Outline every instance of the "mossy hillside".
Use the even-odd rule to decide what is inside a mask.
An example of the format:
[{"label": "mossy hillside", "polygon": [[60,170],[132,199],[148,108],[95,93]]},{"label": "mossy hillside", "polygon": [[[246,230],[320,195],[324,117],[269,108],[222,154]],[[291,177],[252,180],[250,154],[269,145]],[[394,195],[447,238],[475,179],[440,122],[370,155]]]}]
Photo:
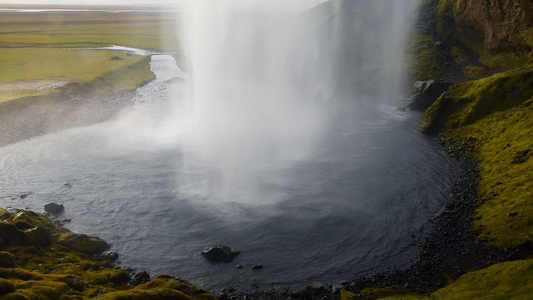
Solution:
[{"label": "mossy hillside", "polygon": [[419,80],[427,80],[439,78],[443,71],[441,67],[443,63],[438,55],[439,49],[437,48],[435,39],[427,35],[423,34],[420,30],[415,29],[408,41],[407,50],[407,60],[409,68],[408,69],[410,80],[412,82]]},{"label": "mossy hillside", "polygon": [[533,97],[521,105],[502,112],[497,112],[470,125],[447,131],[447,136],[466,141],[465,146],[479,161],[481,170],[480,176],[479,195],[480,206],[473,216],[472,228],[479,235],[478,240],[500,248],[509,247],[513,248],[533,243],[533,231],[531,230],[533,222],[533,159],[530,159],[533,154]]},{"label": "mossy hillside", "polygon": [[471,272],[466,274],[446,287],[435,292],[430,295],[429,299],[526,299],[530,299],[533,294],[533,259],[524,260],[500,263],[485,269]]},{"label": "mossy hillside", "polygon": [[[130,284],[131,278],[130,272],[124,269],[115,268],[113,263],[98,254],[110,246],[102,240],[96,237],[75,234],[62,227],[56,226],[51,220],[40,214],[27,211],[19,211],[12,214],[0,208],[0,216],[5,220],[0,223],[9,225],[10,234],[18,233],[18,239],[2,239],[0,250],[0,299],[86,299],[99,296],[104,299],[215,299],[215,297],[191,284],[175,280],[167,276],[161,276],[148,283],[136,287]],[[29,230],[35,228],[47,228],[52,238],[47,245],[33,243]],[[5,226],[0,228],[1,237],[6,235]],[[4,264],[5,260],[12,261],[12,265]]]},{"label": "mossy hillside", "polygon": [[501,248],[523,246],[533,242],[531,227],[533,223],[533,160],[529,159],[533,153],[533,68],[509,71],[479,80],[467,82],[456,86],[451,89],[448,96],[442,97],[426,112],[420,124],[420,130],[427,132],[434,132],[442,129],[449,144],[476,157],[480,165],[479,201],[480,205],[473,217],[472,227],[478,235],[478,239],[483,243]]},{"label": "mossy hillside", "polygon": [[530,0],[508,1],[492,1],[472,0],[468,1],[458,0],[440,0],[438,4],[439,30],[442,35],[454,38],[478,53],[480,63],[493,68],[510,69],[533,63],[533,20],[531,16],[533,12],[533,4]]},{"label": "mossy hillside", "polygon": [[415,292],[410,292],[403,288],[390,287],[377,289],[366,289],[358,294],[342,290],[341,293],[341,300],[366,299],[398,300],[425,299],[437,300],[444,299],[525,299],[530,299],[533,294],[533,259],[522,260],[500,263],[484,269],[470,272],[449,284],[445,287],[427,295],[419,294]]},{"label": "mossy hillside", "polygon": [[419,128],[423,132],[430,133],[442,129],[446,130],[471,124],[494,112],[501,111],[517,106],[528,100],[533,93],[533,68],[523,68],[495,74],[495,75],[475,81],[468,81],[457,85],[450,89],[448,93],[437,100],[433,106],[428,109],[421,122]]}]

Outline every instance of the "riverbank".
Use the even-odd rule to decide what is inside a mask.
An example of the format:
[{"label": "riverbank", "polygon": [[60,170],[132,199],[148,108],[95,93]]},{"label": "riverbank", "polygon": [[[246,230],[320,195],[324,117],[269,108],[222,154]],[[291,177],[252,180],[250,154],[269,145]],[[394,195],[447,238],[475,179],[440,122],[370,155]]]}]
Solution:
[{"label": "riverbank", "polygon": [[[426,115],[426,120],[433,111],[440,116],[442,122],[437,122],[436,129],[444,129],[440,138],[444,148],[462,164],[462,172],[451,192],[450,200],[439,216],[432,221],[434,231],[423,245],[419,261],[407,270],[392,270],[384,274],[348,280],[329,287],[316,283],[304,291],[263,291],[261,286],[251,286],[250,291],[236,291],[228,286],[218,298],[245,299],[321,299],[380,298],[388,296],[399,298],[456,298],[489,296],[495,297],[500,296],[510,298],[531,295],[530,280],[532,271],[531,252],[528,234],[531,223],[528,209],[531,171],[530,146],[532,125],[526,121],[531,119],[531,92],[516,84],[515,77],[531,78],[529,71],[525,69],[500,75],[509,84],[510,89],[500,89],[514,99],[522,99],[520,103],[503,108],[485,105],[489,95],[506,83],[496,78],[475,81],[453,87],[449,97],[442,98]],[[480,204],[494,203],[490,212],[496,217],[484,219],[485,213],[479,213]],[[475,221],[493,220],[487,224],[478,222],[477,231],[471,231],[471,216],[477,211]],[[106,280],[94,285],[93,279],[82,275],[83,282],[97,287],[108,282]],[[479,109],[469,110],[460,103],[477,103]],[[7,290],[16,293],[18,285],[6,283]],[[125,284],[124,272],[116,271],[119,275],[118,283]],[[444,41],[442,49],[460,49]],[[464,124],[456,124],[454,120],[460,120],[466,116]],[[462,69],[452,64],[456,75]],[[448,110],[446,103],[458,109]],[[471,111],[483,112],[472,117]],[[34,272],[35,265],[25,265]],[[60,265],[61,261],[53,261],[52,265]],[[498,230],[489,230],[495,223]],[[507,248],[507,242],[517,243]],[[521,93],[510,93],[517,88]],[[110,280],[116,276],[104,275]],[[459,83],[464,79],[458,79],[452,83]],[[28,275],[30,280],[43,277],[32,277]],[[145,293],[144,297],[156,295]],[[454,58],[449,52],[446,57]],[[460,52],[451,50],[455,54]]]},{"label": "riverbank", "polygon": [[145,57],[135,63],[110,71],[92,79],[81,83],[75,82],[69,82],[51,92],[36,96],[21,97],[0,103],[0,147],[26,139],[72,127],[92,124],[110,119],[129,105],[133,105],[131,100],[135,94],[135,89],[145,84],[154,78],[154,74],[150,70],[150,57]]},{"label": "riverbank", "polygon": [[54,221],[40,214],[31,211],[19,210],[10,212],[0,208],[0,297],[5,300],[16,299],[147,299],[216,299],[213,295],[185,281],[162,275],[152,279],[146,272],[135,273],[131,270],[116,267],[115,262],[118,257],[118,253],[104,252],[111,246],[100,238],[71,232],[60,224],[61,220]]},{"label": "riverbank", "polygon": [[124,108],[133,96],[134,90],[152,80],[154,76],[150,69],[150,57],[110,47],[116,45],[175,53],[177,45],[175,31],[177,27],[176,15],[160,9],[122,9],[114,7],[80,7],[73,9],[56,6],[48,6],[41,8],[7,5],[0,8],[0,67],[3,71],[0,75],[0,144],[4,146],[25,139],[75,126],[79,126],[107,120]]}]

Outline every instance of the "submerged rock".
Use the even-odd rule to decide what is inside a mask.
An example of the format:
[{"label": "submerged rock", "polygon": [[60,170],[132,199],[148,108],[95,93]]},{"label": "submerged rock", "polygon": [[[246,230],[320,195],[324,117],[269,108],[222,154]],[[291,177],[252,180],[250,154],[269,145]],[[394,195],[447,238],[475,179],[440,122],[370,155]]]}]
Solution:
[{"label": "submerged rock", "polygon": [[64,211],[64,207],[63,204],[51,203],[44,205],[44,208],[45,212],[46,212],[53,215],[58,215]]},{"label": "submerged rock", "polygon": [[205,249],[202,253],[203,256],[210,261],[215,262],[230,262],[240,253],[239,251],[235,251],[229,247],[227,246],[222,245],[218,245],[218,246],[209,247],[208,249]]}]

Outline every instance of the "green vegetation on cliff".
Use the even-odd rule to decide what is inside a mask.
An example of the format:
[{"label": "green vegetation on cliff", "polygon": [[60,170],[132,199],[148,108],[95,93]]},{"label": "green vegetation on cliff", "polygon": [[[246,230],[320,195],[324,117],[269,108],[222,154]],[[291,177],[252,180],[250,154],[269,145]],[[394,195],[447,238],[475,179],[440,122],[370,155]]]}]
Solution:
[{"label": "green vegetation on cliff", "polygon": [[439,29],[442,34],[454,37],[480,54],[480,62],[490,67],[508,69],[522,66],[527,63],[533,63],[533,19],[531,15],[533,4],[530,0],[500,1],[471,0],[467,1],[453,0],[440,0],[438,4]]},{"label": "green vegetation on cliff", "polygon": [[115,267],[111,259],[101,253],[110,247],[106,242],[97,237],[73,233],[64,227],[60,227],[43,215],[34,212],[22,210],[12,214],[0,208],[0,300],[21,299],[39,300],[66,299],[86,299],[96,297],[103,299],[214,299],[217,298],[191,284],[173,279],[168,276],[161,275],[151,281],[135,286],[129,271]]},{"label": "green vegetation on cliff", "polygon": [[472,228],[478,235],[478,241],[500,248],[524,246],[533,243],[533,235],[531,228],[533,221],[533,160],[529,159],[533,154],[533,68],[528,68],[509,71],[476,81],[470,81],[454,86],[427,111],[420,124],[420,129],[424,132],[435,132],[442,129],[448,143],[476,157],[481,167],[479,190],[479,207],[473,217]]},{"label": "green vegetation on cliff", "polygon": [[409,291],[402,287],[393,287],[378,289],[366,289],[358,294],[353,293],[343,290],[341,293],[341,300],[370,299],[395,300],[427,299],[436,300],[445,299],[449,300],[456,299],[524,299],[522,300],[530,299],[533,285],[533,260],[524,260],[500,263],[485,269],[476,271],[469,272],[457,280],[452,282],[448,286],[428,295],[424,295]]}]

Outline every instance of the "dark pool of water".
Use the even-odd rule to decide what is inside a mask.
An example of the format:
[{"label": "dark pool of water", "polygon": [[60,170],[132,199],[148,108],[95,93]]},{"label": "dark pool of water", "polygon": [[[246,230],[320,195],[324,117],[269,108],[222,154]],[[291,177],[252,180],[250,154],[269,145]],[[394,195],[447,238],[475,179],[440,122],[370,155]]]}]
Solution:
[{"label": "dark pool of water", "polygon": [[[237,196],[233,199],[216,195],[212,186],[220,179],[217,167],[190,161],[173,123],[152,116],[155,99],[167,99],[169,89],[180,89],[183,80],[166,81],[176,73],[161,57],[153,66],[160,71],[157,81],[139,91],[137,107],[118,120],[51,134],[0,148],[0,206],[42,211],[43,205],[50,202],[62,202],[66,208],[63,218],[73,219],[67,226],[75,232],[99,235],[113,245],[112,250],[119,253],[122,265],[155,274],[164,273],[181,277],[201,286],[216,291],[224,286],[268,285],[299,286],[318,281],[334,283],[361,273],[406,266],[415,260],[420,249],[418,245],[428,231],[428,220],[442,208],[457,168],[435,142],[417,132],[416,127],[420,115],[412,112],[397,112],[392,107],[368,108],[352,103],[331,111],[335,121],[305,159],[283,162],[254,172],[252,199]],[[242,251],[232,264],[211,264],[200,255],[204,248],[221,243]],[[233,179],[250,184],[249,174],[244,171]],[[251,270],[254,264],[263,264],[263,270]],[[243,265],[243,269],[233,268],[237,264]]]}]

